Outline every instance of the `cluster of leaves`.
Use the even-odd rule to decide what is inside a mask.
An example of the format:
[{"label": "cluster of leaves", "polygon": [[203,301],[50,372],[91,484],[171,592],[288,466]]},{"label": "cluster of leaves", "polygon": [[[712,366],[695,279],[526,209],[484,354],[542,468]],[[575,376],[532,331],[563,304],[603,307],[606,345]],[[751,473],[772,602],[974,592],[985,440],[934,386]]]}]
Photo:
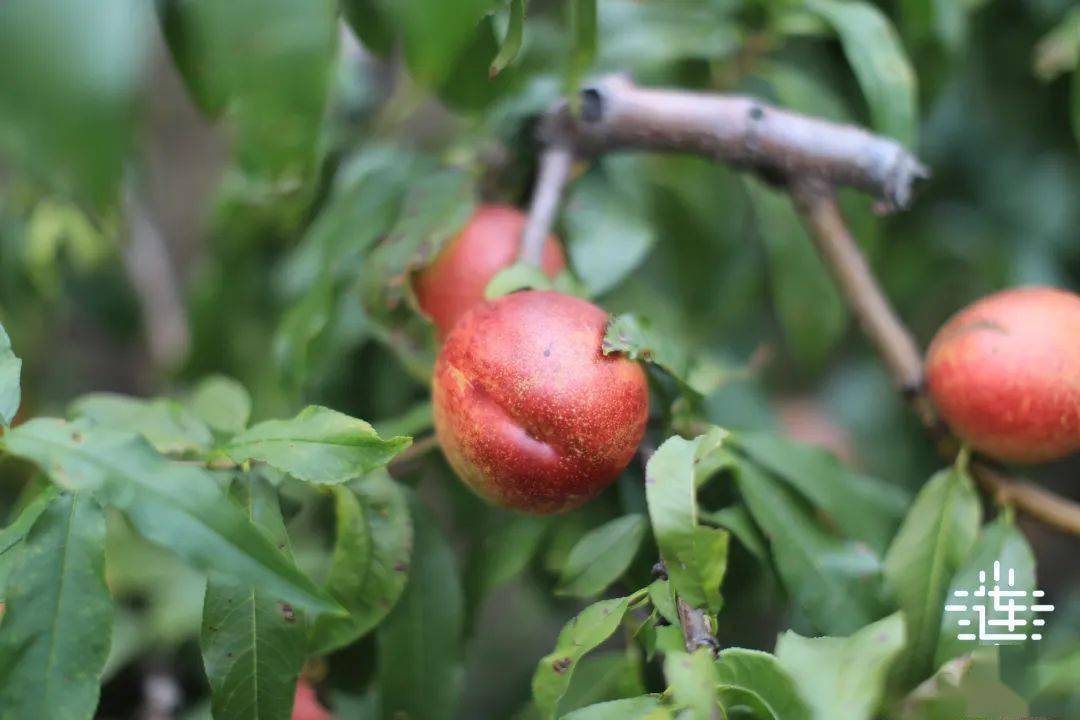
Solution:
[{"label": "cluster of leaves", "polygon": [[[162,546],[208,576],[202,614],[202,650],[216,717],[287,716],[302,666],[311,654],[328,652],[359,639],[386,617],[402,595],[413,552],[413,525],[407,491],[390,480],[382,468],[410,443],[407,437],[382,439],[368,423],[316,405],[287,420],[269,420],[249,426],[250,400],[244,388],[224,376],[205,379],[183,398],[146,400],[106,394],[89,395],[73,402],[67,419],[38,418],[7,430],[0,440],[2,451],[33,463],[40,473],[13,522],[3,530],[0,570],[5,608],[0,636],[0,700],[13,717],[92,717],[113,638],[114,600],[106,579],[107,546],[106,519],[110,512],[145,539]],[[313,581],[294,561],[278,495],[291,487],[294,499],[329,494],[335,506],[336,534],[330,564],[321,583]],[[0,375],[5,389],[4,424],[16,411],[20,368],[9,347],[4,347]]]}]

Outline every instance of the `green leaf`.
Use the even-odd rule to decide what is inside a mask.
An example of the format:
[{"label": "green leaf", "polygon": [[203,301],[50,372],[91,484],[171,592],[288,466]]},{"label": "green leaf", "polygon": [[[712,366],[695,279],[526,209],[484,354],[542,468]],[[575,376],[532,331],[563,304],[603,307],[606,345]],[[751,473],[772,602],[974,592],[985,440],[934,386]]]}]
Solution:
[{"label": "green leaf", "polygon": [[78,398],[69,408],[69,416],[74,419],[78,418],[115,430],[122,430],[140,434],[161,453],[192,454],[208,450],[214,441],[211,431],[199,417],[178,402],[165,398],[146,400],[109,393],[95,393]]},{"label": "green leaf", "polygon": [[341,612],[341,608],[274,548],[273,544],[232,505],[210,473],[198,467],[171,462],[157,453],[139,435],[91,425],[84,421],[68,423],[52,419],[36,419],[10,431],[2,440],[8,450],[38,464],[55,483],[68,490],[93,490],[103,502],[124,512],[138,532],[151,541],[166,546],[199,569],[216,571],[236,578],[284,601],[322,612]]},{"label": "green leaf", "polygon": [[1071,96],[1071,109],[1072,127],[1078,143],[1080,143],[1080,70],[1073,73]]},{"label": "green leaf", "polygon": [[982,509],[972,483],[965,472],[953,467],[939,472],[920,490],[886,556],[884,569],[886,580],[905,614],[908,634],[908,648],[897,668],[898,679],[906,689],[929,676],[939,637],[947,591],[954,575],[975,544]]},{"label": "green leaf", "polygon": [[718,612],[722,604],[720,587],[726,568],[728,535],[725,531],[697,525],[696,472],[708,453],[713,452],[727,434],[721,430],[716,429],[689,442],[676,436],[664,442],[649,461],[646,471],[646,493],[653,530],[671,582],[677,594],[694,607],[706,607],[712,612]]},{"label": "green leaf", "polygon": [[[979,572],[985,572],[987,578],[993,578],[994,563],[999,561],[1002,574],[1001,585],[1004,589],[1024,591],[1028,598],[1035,589],[1035,556],[1025,537],[1015,525],[1010,513],[1004,513],[992,523],[986,526],[964,563],[953,575],[943,603],[969,604],[968,600],[954,599],[956,590],[972,594],[980,587]],[[972,632],[972,626],[964,628],[958,624],[963,617],[976,622],[974,610],[970,613],[942,612],[941,627],[932,667],[939,667],[953,658],[972,651],[974,642],[957,639],[959,634]],[[1015,613],[1016,618],[1030,621],[1033,614],[1030,610]],[[1014,585],[1010,587],[1007,579],[1009,571],[1013,572]]]},{"label": "green leaf", "polygon": [[562,570],[559,583],[555,590],[556,594],[586,597],[597,595],[624,574],[639,549],[647,530],[647,521],[643,515],[631,514],[608,522],[585,535],[572,549]]},{"label": "green leaf", "polygon": [[392,51],[394,42],[394,28],[389,14],[380,0],[341,0],[342,12],[347,23],[367,49],[380,56],[386,56]]},{"label": "green leaf", "polygon": [[454,718],[462,687],[463,674],[461,659],[463,643],[464,597],[452,549],[439,531],[437,522],[419,500],[410,493],[409,504],[415,530],[415,548],[407,585],[398,603],[378,630],[378,678],[382,702],[382,716],[387,719],[410,718],[429,720]]},{"label": "green leaf", "polygon": [[774,656],[760,651],[737,648],[721,651],[715,665],[721,703],[728,710],[738,707],[748,708],[764,720],[811,720],[810,711],[792,679],[779,664]]},{"label": "green leaf", "polygon": [[[229,577],[213,574],[209,579],[204,600],[201,643],[205,671],[211,687],[212,710],[215,717],[232,720],[288,720],[292,715],[292,701],[300,671],[305,659],[305,625],[301,616],[289,605]],[[264,531],[285,558],[292,561],[290,548],[275,489],[262,478],[250,475],[248,487],[244,488],[246,512],[250,521]]]},{"label": "green leaf", "polygon": [[165,0],[160,7],[164,35],[175,61],[191,93],[202,108],[212,115],[223,114],[234,132],[234,151],[241,167],[257,179],[269,181],[288,192],[312,173],[332,80],[337,41],[337,3],[331,0]]},{"label": "green leaf", "polygon": [[1033,55],[1033,67],[1036,77],[1045,82],[1051,81],[1062,74],[1080,68],[1080,7],[1074,7],[1059,23],[1036,44]]},{"label": "green leaf", "polygon": [[321,616],[312,628],[310,646],[313,654],[325,654],[351,643],[369,632],[386,617],[398,601],[406,585],[413,548],[413,527],[404,490],[382,471],[365,476],[350,487],[333,485],[336,514],[336,537],[329,574],[326,580],[327,590],[350,612],[347,618]]},{"label": "green leaf", "polygon": [[789,673],[811,710],[812,720],[833,720],[841,717],[847,720],[871,720],[876,716],[883,698],[889,669],[904,647],[905,632],[903,615],[898,612],[870,625],[845,638],[831,637],[805,638],[789,630],[778,638],[775,654],[779,665]]},{"label": "green leaf", "polygon": [[244,386],[234,379],[220,375],[205,377],[197,384],[185,403],[188,408],[214,431],[227,435],[232,435],[243,431],[247,425],[251,410],[251,398]]},{"label": "green leaf", "polygon": [[515,515],[491,533],[486,534],[478,551],[470,554],[470,563],[466,575],[468,606],[474,610],[493,589],[509,581],[524,571],[541,546],[541,542],[551,525],[549,518],[538,516]]},{"label": "green leaf", "polygon": [[659,614],[671,624],[676,626],[680,624],[677,608],[676,599],[669,580],[658,579],[648,585],[648,594],[650,601]]},{"label": "green leaf", "polygon": [[610,637],[620,625],[629,605],[629,597],[599,601],[587,607],[567,624],[560,633],[554,651],[540,660],[532,680],[533,697],[542,720],[549,720],[555,717],[559,703],[569,685],[577,664],[584,655]]},{"label": "green leaf", "polygon": [[869,106],[874,128],[878,131],[894,138],[907,147],[914,148],[917,138],[917,91],[915,74],[894,28],[886,16],[875,6],[859,0],[806,0],[806,7],[828,22],[838,35],[846,56]]},{"label": "green leaf", "polygon": [[737,480],[741,495],[755,521],[770,541],[770,550],[782,582],[794,601],[818,629],[830,634],[848,634],[880,617],[880,561],[865,544],[839,539],[825,531],[802,502],[780,482],[751,463],[739,465]]},{"label": "green leaf", "polygon": [[20,405],[21,395],[20,387],[21,361],[13,352],[10,339],[1,323],[0,326],[0,424],[9,425],[14,419]]},{"label": "green leaf", "polygon": [[801,444],[774,434],[758,432],[733,434],[732,441],[759,464],[784,480],[824,513],[846,536],[865,541],[877,552],[884,553],[911,500],[903,491],[878,479],[857,473],[843,466],[833,454],[823,449]]},{"label": "green leaf", "polygon": [[688,720],[713,720],[717,715],[717,680],[712,651],[707,648],[700,648],[692,654],[681,652],[669,652],[664,659],[664,672],[674,703],[678,706],[689,710]]},{"label": "green leaf", "polygon": [[485,299],[490,300],[524,289],[554,290],[554,282],[540,269],[530,264],[519,261],[501,270],[492,277],[485,289]]},{"label": "green leaf", "polygon": [[558,705],[558,715],[562,717],[575,710],[601,702],[639,696],[646,692],[642,675],[641,655],[636,645],[630,644],[624,649],[596,652],[582,658],[579,662],[567,690]]},{"label": "green leaf", "polygon": [[978,648],[969,654],[953,659],[940,668],[935,675],[918,686],[903,702],[897,715],[900,720],[955,720],[959,718],[1025,718],[1029,716],[1027,703],[1000,679],[998,649],[992,646]]},{"label": "green leaf", "polygon": [[735,536],[757,560],[767,564],[769,560],[767,543],[760,530],[754,522],[749,512],[744,505],[738,504],[715,511],[702,511],[700,518],[725,529]]},{"label": "green leaf", "polygon": [[723,3],[660,3],[635,0],[605,0],[598,4],[599,26],[603,28],[604,42],[599,48],[599,65],[606,69],[643,69],[662,68],[678,61],[688,59],[718,61],[738,49],[741,41],[738,23],[731,16],[731,8]]},{"label": "green leaf", "polygon": [[385,440],[379,437],[369,423],[322,406],[309,406],[291,420],[271,420],[260,423],[234,437],[222,450],[236,462],[262,461],[303,481],[319,484],[339,484],[383,466],[412,442],[408,437],[397,437]]},{"label": "green leaf", "polygon": [[561,720],[660,720],[671,717],[662,707],[658,698],[652,694],[638,697],[627,698],[600,703],[581,708],[563,716]]},{"label": "green leaf", "polygon": [[105,581],[105,516],[101,508],[86,494],[56,496],[44,508],[26,536],[19,561],[10,576],[2,631],[0,635],[0,704],[6,718],[91,719],[98,702],[100,676],[108,654],[114,606]]},{"label": "green leaf", "polygon": [[566,84],[567,94],[576,94],[581,80],[592,64],[597,52],[598,30],[597,0],[567,0],[568,23],[571,43]]},{"label": "green leaf", "polygon": [[525,15],[526,9],[524,0],[510,0],[510,13],[506,35],[502,42],[498,53],[492,61],[489,70],[489,77],[493,77],[498,74],[510,64],[517,56],[523,44]]},{"label": "green leaf", "polygon": [[6,590],[7,580],[12,569],[20,559],[20,551],[22,542],[34,523],[44,510],[57,494],[55,487],[47,486],[30,502],[25,506],[14,520],[0,531],[0,602],[4,599]]},{"label": "green leaf", "polygon": [[414,79],[426,87],[437,87],[447,79],[455,65],[466,49],[476,27],[494,4],[489,0],[461,0],[452,4],[440,0],[411,0],[407,2],[391,2],[384,5],[394,19],[403,37],[405,61]]},{"label": "green leaf", "polygon": [[74,195],[103,209],[116,198],[123,162],[134,138],[134,108],[148,58],[149,19],[145,3],[138,0],[114,0],[105,6],[95,0],[9,0],[0,7],[0,153],[37,177],[42,177],[63,194]]},{"label": "green leaf", "polygon": [[567,199],[564,213],[568,254],[573,268],[590,295],[599,295],[611,290],[642,264],[656,243],[656,230],[648,211],[649,195],[644,184],[645,176],[640,157],[604,159],[602,170],[592,172],[574,184]]},{"label": "green leaf", "polygon": [[774,307],[786,338],[796,358],[811,369],[819,369],[830,352],[842,338],[847,326],[847,313],[836,287],[801,222],[790,199],[786,194],[768,187],[762,182],[747,178],[745,184],[754,208],[757,229],[765,245],[769,264],[770,288]]},{"label": "green leaf", "polygon": [[625,313],[613,317],[609,320],[601,348],[606,356],[615,353],[625,354],[630,359],[648,362],[661,368],[669,374],[686,390],[700,397],[709,395],[727,380],[728,372],[723,366],[703,355],[692,355],[682,346],[656,329],[648,319],[635,314]]}]

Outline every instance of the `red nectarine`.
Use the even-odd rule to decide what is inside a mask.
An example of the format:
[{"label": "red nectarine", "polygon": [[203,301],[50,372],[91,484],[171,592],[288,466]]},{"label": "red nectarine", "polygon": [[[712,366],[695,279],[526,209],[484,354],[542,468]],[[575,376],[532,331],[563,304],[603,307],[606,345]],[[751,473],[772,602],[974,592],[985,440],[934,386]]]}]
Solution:
[{"label": "red nectarine", "polygon": [[[431,263],[414,276],[413,287],[420,308],[434,323],[439,337],[444,339],[459,318],[472,307],[483,302],[486,287],[494,276],[514,263],[517,258],[526,217],[520,210],[509,205],[481,205],[460,233],[447,243]],[[545,241],[542,257],[542,270],[553,279],[566,267],[563,251],[553,234]]]},{"label": "red nectarine", "polygon": [[608,486],[631,460],[642,437],[648,414],[648,388],[643,368],[622,356],[604,356],[601,349],[607,313],[585,300],[550,291],[524,291],[478,306],[461,318],[447,338],[436,365],[433,387],[435,429],[444,453],[459,476],[481,496],[504,507],[535,513],[552,513],[580,506]]},{"label": "red nectarine", "polygon": [[928,351],[926,369],[929,394],[945,421],[959,437],[990,457],[1006,461],[1037,462],[1058,459],[1080,448],[1080,295],[1044,286],[1002,291],[979,300],[955,315],[939,330]]}]

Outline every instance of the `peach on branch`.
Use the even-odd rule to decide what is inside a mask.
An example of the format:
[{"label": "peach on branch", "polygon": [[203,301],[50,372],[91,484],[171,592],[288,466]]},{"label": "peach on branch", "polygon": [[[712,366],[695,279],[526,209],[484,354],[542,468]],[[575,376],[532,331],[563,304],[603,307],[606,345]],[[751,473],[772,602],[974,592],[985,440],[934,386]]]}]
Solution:
[{"label": "peach on branch", "polygon": [[535,513],[552,513],[580,506],[606,488],[631,461],[643,435],[648,413],[648,386],[642,367],[622,356],[604,356],[601,348],[607,317],[603,310],[584,300],[551,291],[524,291],[480,305],[464,315],[448,336],[436,365],[433,387],[434,415],[437,438],[456,473],[481,496],[504,507]]},{"label": "peach on branch", "polygon": [[1057,459],[1080,449],[1080,294],[1047,287],[1030,287],[1003,291],[983,298],[957,313],[938,331],[927,353],[926,374],[930,397],[952,431],[976,449],[998,460],[1018,462],[1039,462]]}]

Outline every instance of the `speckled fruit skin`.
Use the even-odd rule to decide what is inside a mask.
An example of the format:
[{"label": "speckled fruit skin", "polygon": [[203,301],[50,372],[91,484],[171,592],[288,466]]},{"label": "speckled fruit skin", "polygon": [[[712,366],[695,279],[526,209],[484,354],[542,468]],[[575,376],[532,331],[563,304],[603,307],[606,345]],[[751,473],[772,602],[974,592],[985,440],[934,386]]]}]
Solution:
[{"label": "speckled fruit skin", "polygon": [[926,369],[930,396],[944,419],[956,434],[986,455],[1004,461],[1027,463],[1058,459],[1080,449],[1080,295],[1046,286],[1006,290],[979,300],[955,315],[939,330],[928,351]]},{"label": "speckled fruit skin", "polygon": [[554,292],[525,290],[476,307],[460,320],[447,338],[436,365],[433,386],[434,418],[438,440],[455,472],[481,496],[504,507],[537,514],[554,513],[578,507],[605,489],[631,461],[644,433],[648,412],[648,386],[640,365],[621,356],[603,356],[601,345],[607,319],[606,312],[584,300]]},{"label": "speckled fruit skin", "polygon": [[320,703],[312,686],[305,679],[300,679],[297,684],[291,720],[333,720],[332,716]]},{"label": "speckled fruit skin", "polygon": [[[455,323],[471,308],[483,302],[486,287],[495,274],[515,263],[520,247],[520,239],[527,217],[519,210],[511,206],[489,204],[480,206],[458,236],[445,245],[433,262],[414,276],[413,287],[420,308],[434,322],[439,339],[445,338]],[[545,240],[542,258],[542,270],[552,279],[565,269],[564,253],[554,235]]]}]

